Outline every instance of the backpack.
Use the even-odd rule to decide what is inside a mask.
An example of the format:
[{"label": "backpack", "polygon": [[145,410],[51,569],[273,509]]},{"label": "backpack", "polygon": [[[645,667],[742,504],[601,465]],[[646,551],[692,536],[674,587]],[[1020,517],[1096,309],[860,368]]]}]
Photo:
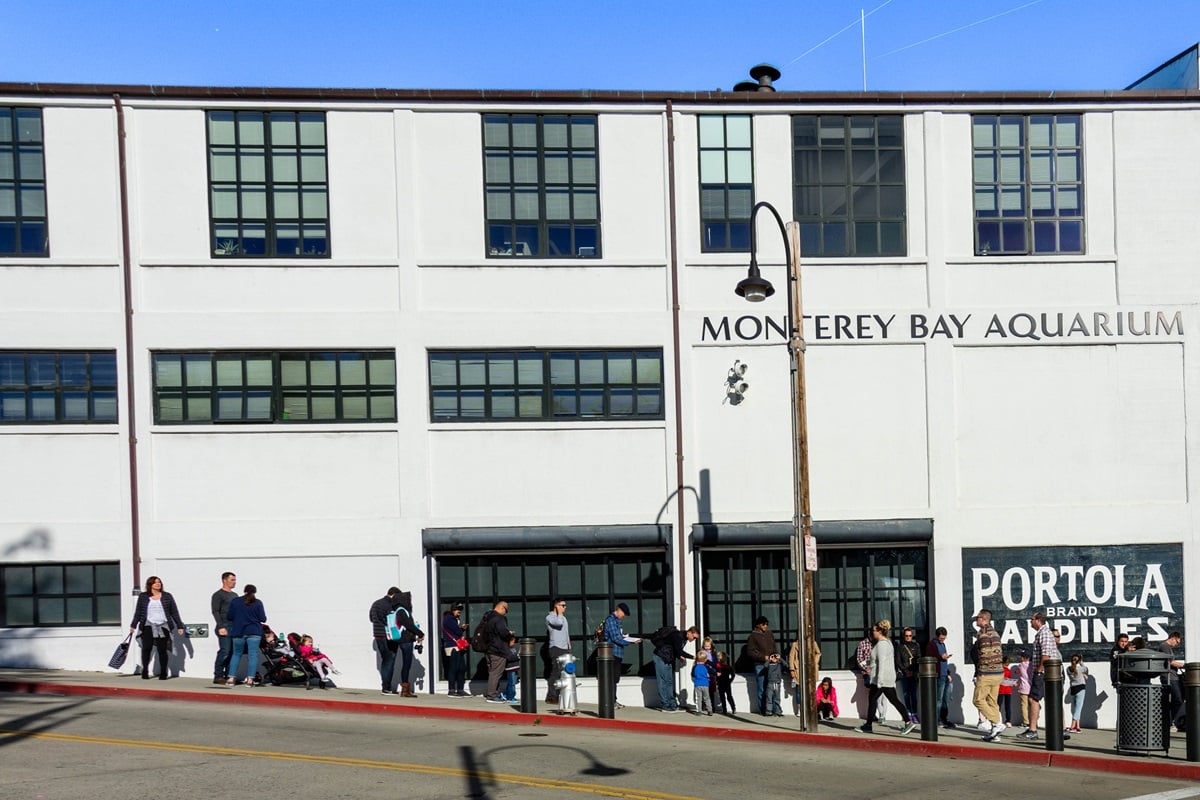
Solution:
[{"label": "backpack", "polygon": [[[385,623],[385,636],[388,641],[400,641],[406,626],[399,621],[397,617],[399,611],[405,610],[401,607],[399,607],[387,615]],[[407,611],[405,613],[407,617]]]},{"label": "backpack", "polygon": [[488,652],[488,638],[486,626],[494,612],[488,611],[480,620],[473,632],[470,641],[471,649],[475,652],[485,654]]},{"label": "backpack", "polygon": [[651,634],[649,638],[652,644],[656,649],[669,641],[673,633],[678,629],[673,625],[664,625]]}]

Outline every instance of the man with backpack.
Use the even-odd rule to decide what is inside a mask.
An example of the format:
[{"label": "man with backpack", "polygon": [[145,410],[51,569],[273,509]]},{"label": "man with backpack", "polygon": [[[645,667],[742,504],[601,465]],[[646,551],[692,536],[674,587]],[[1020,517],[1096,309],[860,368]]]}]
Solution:
[{"label": "man with backpack", "polygon": [[669,625],[661,628],[649,637],[654,648],[653,654],[660,702],[659,710],[666,713],[679,713],[683,711],[678,705],[675,690],[675,668],[678,661],[694,658],[694,655],[685,651],[685,645],[699,639],[699,629],[695,626],[688,628],[685,634],[673,626]]},{"label": "man with backpack", "polygon": [[387,618],[399,604],[400,588],[393,586],[388,589],[386,595],[372,603],[369,612],[369,617],[373,630],[374,647],[379,654],[379,670],[382,686],[382,694],[395,694],[393,676],[396,658],[400,643],[399,640],[390,640],[387,634]]}]

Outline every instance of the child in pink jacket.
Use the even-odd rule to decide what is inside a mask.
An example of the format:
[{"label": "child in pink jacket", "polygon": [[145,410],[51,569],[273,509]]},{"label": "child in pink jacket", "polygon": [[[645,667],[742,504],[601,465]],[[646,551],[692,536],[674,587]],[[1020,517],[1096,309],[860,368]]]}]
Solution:
[{"label": "child in pink jacket", "polygon": [[826,676],[816,688],[814,699],[819,718],[823,720],[831,720],[839,716],[837,693],[830,677]]}]

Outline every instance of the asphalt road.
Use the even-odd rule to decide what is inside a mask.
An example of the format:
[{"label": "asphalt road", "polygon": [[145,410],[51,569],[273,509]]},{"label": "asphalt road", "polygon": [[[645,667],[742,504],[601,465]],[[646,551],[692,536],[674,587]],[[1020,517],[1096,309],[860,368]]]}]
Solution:
[{"label": "asphalt road", "polygon": [[982,761],[960,761],[745,742],[568,729],[539,730],[537,725],[458,722],[163,701],[75,697],[0,695],[0,800],[95,800],[167,797],[228,798],[238,796],[267,800],[362,798],[565,798],[593,796],[661,800],[684,798],[818,798],[822,800],[904,798],[971,800],[1016,796],[1096,800],[1200,798],[1200,785]]}]

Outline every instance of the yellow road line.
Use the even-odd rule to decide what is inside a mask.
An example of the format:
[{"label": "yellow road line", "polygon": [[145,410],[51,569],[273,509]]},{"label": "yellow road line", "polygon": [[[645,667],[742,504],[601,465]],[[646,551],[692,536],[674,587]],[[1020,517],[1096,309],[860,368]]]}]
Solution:
[{"label": "yellow road line", "polygon": [[89,744],[229,756],[398,771],[452,778],[469,778],[486,782],[511,784],[539,788],[561,790],[634,800],[700,800],[693,797],[643,790],[492,772],[488,771],[326,756],[252,750],[192,744],[82,736],[58,733],[17,731],[0,728],[0,736],[29,738],[71,743]]}]

